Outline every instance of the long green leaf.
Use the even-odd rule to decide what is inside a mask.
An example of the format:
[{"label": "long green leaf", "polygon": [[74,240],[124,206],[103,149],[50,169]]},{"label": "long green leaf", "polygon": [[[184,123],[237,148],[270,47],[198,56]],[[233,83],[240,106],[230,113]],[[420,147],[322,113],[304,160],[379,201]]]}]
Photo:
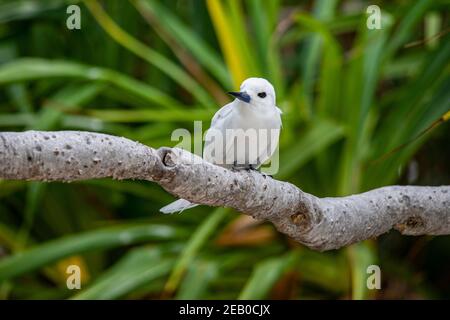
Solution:
[{"label": "long green leaf", "polygon": [[169,108],[174,108],[180,103],[155,88],[121,74],[112,70],[64,61],[58,61],[34,58],[17,59],[13,62],[0,66],[0,85],[18,82],[36,80],[46,78],[79,78],[92,81],[99,81],[109,83],[123,90],[139,97],[145,101]]},{"label": "long green leaf", "polygon": [[202,223],[187,243],[175,265],[164,290],[170,293],[175,291],[186,269],[200,249],[205,243],[216,229],[220,223],[226,216],[228,209],[223,208],[219,208],[213,211],[208,218]]},{"label": "long green leaf", "polygon": [[87,0],[83,1],[91,13],[106,32],[116,41],[126,48],[161,70],[196,98],[199,102],[208,107],[214,106],[214,101],[210,95],[191,77],[187,73],[165,56],[145,45],[120,28],[102,8],[96,0]]},{"label": "long green leaf", "polygon": [[126,226],[122,225],[109,228],[90,231],[76,235],[68,236],[41,244],[25,251],[0,260],[0,282],[40,268],[65,257],[80,253],[97,250],[102,250],[146,241],[179,239],[184,236],[182,230],[164,225],[152,225]]},{"label": "long green leaf", "polygon": [[[312,20],[298,20],[305,24],[309,28],[317,32],[321,32],[323,34],[316,34],[309,37],[306,40],[300,56],[302,69],[302,77],[305,97],[309,106],[313,106],[313,90],[322,49],[321,41],[327,29],[323,28],[318,29],[314,23],[308,23]],[[330,19],[333,17],[337,1],[335,0],[319,0],[314,2],[313,16],[320,21],[325,21]],[[329,35],[325,35],[325,39],[329,39]]]},{"label": "long green leaf", "polygon": [[196,262],[190,265],[177,293],[176,299],[188,300],[193,299],[202,299],[207,298],[207,290],[209,285],[220,276],[219,267],[218,269],[217,263],[213,262],[196,261]]},{"label": "long green leaf", "polygon": [[97,280],[86,289],[85,289],[71,298],[75,300],[96,299],[114,299],[119,298],[160,277],[168,274],[173,263],[173,259],[163,258],[159,249],[147,248],[134,249],[112,267],[104,272]]},{"label": "long green leaf", "polygon": [[298,253],[294,251],[286,256],[269,259],[258,264],[241,292],[238,298],[242,300],[257,299],[263,299],[267,297],[267,295],[274,285],[288,269],[292,267],[298,258]]},{"label": "long green leaf", "polygon": [[163,25],[168,32],[173,36],[197,58],[213,75],[217,77],[224,87],[231,88],[232,86],[230,75],[223,61],[217,53],[200,37],[195,33],[175,15],[157,1],[147,0],[137,0],[139,7],[151,11],[156,19]]},{"label": "long green leaf", "polygon": [[136,122],[159,121],[163,122],[184,121],[182,122],[191,121],[207,121],[212,118],[214,113],[213,110],[197,109],[184,110],[180,109],[164,111],[160,110],[124,110],[120,109],[116,110],[99,109],[99,110],[92,109],[87,112],[92,116],[104,121],[117,122]]},{"label": "long green leaf", "polygon": [[329,121],[321,120],[316,120],[312,127],[305,132],[299,137],[298,142],[291,146],[286,150],[282,152],[280,156],[282,165],[279,172],[276,174],[277,179],[284,179],[292,175],[294,171],[298,169],[317,154],[342,137],[344,132],[341,127]]},{"label": "long green leaf", "polygon": [[367,286],[367,276],[368,278],[367,269],[368,267],[376,262],[373,249],[368,242],[363,242],[350,246],[346,248],[348,258],[351,270],[352,288],[352,299],[358,300],[367,299],[369,294],[369,289]]}]

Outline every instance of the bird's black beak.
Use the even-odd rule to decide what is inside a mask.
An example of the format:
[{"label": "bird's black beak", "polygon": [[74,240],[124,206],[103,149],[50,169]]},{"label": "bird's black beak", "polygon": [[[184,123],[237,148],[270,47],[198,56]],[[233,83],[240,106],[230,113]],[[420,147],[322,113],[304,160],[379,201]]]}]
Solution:
[{"label": "bird's black beak", "polygon": [[250,95],[249,95],[245,92],[228,92],[228,94],[229,94],[244,102],[249,103],[251,99]]}]

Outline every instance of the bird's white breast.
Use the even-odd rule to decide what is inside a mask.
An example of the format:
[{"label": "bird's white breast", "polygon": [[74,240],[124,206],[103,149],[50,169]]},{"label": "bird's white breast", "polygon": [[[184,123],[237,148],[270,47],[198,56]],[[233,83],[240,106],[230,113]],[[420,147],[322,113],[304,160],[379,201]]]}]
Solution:
[{"label": "bird's white breast", "polygon": [[[275,107],[269,107],[259,108],[245,104],[234,102],[222,108],[214,117],[211,128],[216,134],[220,133],[223,138],[222,144],[217,144],[211,130],[207,132],[204,156],[205,160],[227,167],[235,165],[239,167],[244,167],[251,164],[255,167],[259,167],[263,163],[268,160],[275,150],[278,144],[279,132],[281,125],[281,119],[279,110]],[[215,140],[211,144],[208,140]]]}]

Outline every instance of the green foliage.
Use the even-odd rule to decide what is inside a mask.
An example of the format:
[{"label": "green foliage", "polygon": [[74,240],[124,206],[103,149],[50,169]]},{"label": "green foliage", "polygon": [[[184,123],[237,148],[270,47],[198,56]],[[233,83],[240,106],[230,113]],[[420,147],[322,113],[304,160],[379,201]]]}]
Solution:
[{"label": "green foliage", "polygon": [[[425,141],[448,128],[446,124],[414,140],[423,131],[450,109],[450,34],[441,31],[448,30],[448,5],[443,1],[378,1],[382,11],[382,30],[369,30],[366,25],[366,1],[264,1],[264,6],[257,0],[119,1],[81,1],[82,30],[68,30],[65,25],[67,5],[74,0],[16,1],[2,0],[0,6],[0,130],[90,130],[124,136],[155,147],[175,145],[169,138],[175,128],[193,129],[193,120],[201,120],[205,130],[214,111],[229,100],[224,92],[236,89],[242,80],[253,75],[268,78],[276,88],[278,105],[283,111],[283,127],[280,144],[280,170],[276,176],[318,196],[340,196],[398,182],[409,161]],[[366,267],[374,263],[393,265],[389,259],[382,258],[376,242],[365,243],[331,253],[317,253],[290,243],[269,226],[248,226],[239,231],[245,241],[228,245],[216,240],[237,222],[240,216],[231,210],[198,207],[180,215],[162,216],[157,210],[173,199],[158,186],[145,182],[97,180],[70,184],[53,184],[0,181],[0,294],[4,298],[63,298],[86,299],[143,298],[232,298],[253,299],[274,297],[277,293],[290,298],[362,298],[375,297],[365,287]],[[65,267],[74,256],[85,265],[83,272],[90,275],[78,293],[65,289]],[[426,285],[405,277],[404,283],[417,293]],[[378,159],[397,146],[412,140],[406,147],[384,159]],[[297,290],[291,291],[282,279],[292,274]],[[269,240],[262,235],[253,240],[252,232],[269,232]],[[433,39],[410,45],[426,36]]]}]

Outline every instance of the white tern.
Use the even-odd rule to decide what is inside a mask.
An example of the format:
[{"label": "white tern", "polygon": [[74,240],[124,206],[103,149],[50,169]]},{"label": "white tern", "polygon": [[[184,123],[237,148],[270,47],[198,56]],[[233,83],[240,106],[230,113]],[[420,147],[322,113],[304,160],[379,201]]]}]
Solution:
[{"label": "white tern", "polygon": [[[241,84],[239,92],[229,92],[230,95],[234,96],[235,100],[219,109],[212,118],[211,125],[205,136],[205,146],[203,152],[203,159],[214,164],[234,170],[249,169],[256,170],[273,155],[278,144],[281,125],[281,111],[276,105],[276,97],[274,87],[264,78],[248,78]],[[179,212],[197,205],[184,199],[180,199],[160,209],[164,213],[170,213]]]}]

